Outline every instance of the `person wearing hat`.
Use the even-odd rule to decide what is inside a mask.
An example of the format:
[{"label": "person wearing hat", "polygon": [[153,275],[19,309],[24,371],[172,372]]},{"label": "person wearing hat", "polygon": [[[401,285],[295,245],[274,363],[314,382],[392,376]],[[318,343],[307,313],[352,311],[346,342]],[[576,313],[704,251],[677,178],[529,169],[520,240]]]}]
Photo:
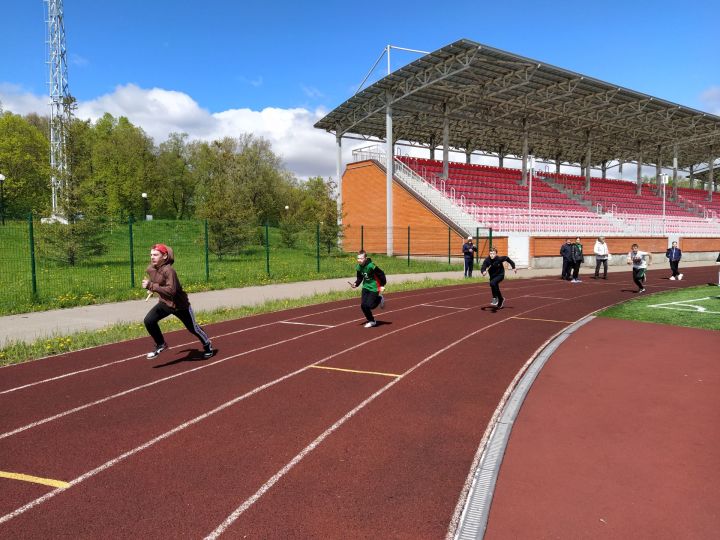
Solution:
[{"label": "person wearing hat", "polygon": [[213,356],[214,352],[209,337],[199,325],[196,320],[187,295],[184,290],[173,267],[174,259],[174,254],[172,249],[164,244],[155,244],[150,250],[150,264],[145,271],[149,277],[142,280],[142,287],[150,291],[148,297],[155,292],[159,298],[158,303],[149,311],[144,320],[145,327],[155,343],[155,349],[146,355],[147,359],[155,359],[168,347],[158,323],[172,314],[182,321],[188,331],[199,339],[203,347],[202,357],[207,359]]},{"label": "person wearing hat", "polygon": [[473,237],[468,235],[467,240],[463,245],[462,248],[464,259],[464,277],[467,278],[472,277],[473,268],[475,255],[478,251],[476,246],[473,245]]}]

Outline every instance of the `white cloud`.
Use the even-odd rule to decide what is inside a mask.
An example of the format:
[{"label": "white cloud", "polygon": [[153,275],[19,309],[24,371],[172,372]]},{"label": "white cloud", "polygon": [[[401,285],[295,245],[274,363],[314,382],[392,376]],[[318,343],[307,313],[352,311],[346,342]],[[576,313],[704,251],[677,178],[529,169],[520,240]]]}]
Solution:
[{"label": "white cloud", "polygon": [[[303,108],[284,109],[271,107],[258,111],[247,109],[234,109],[213,113],[201,107],[198,103],[185,93],[158,88],[144,89],[132,84],[116,87],[113,92],[89,101],[79,101],[76,117],[96,121],[106,112],[116,117],[125,116],[134,124],[140,127],[158,143],[163,142],[171,132],[186,132],[192,140],[212,140],[224,137],[236,137],[243,133],[250,133],[269,140],[274,150],[283,160],[288,170],[303,178],[316,175],[327,177],[335,176],[336,149],[334,136],[314,128],[313,124],[327,113],[322,109],[310,110]],[[32,94],[15,85],[0,84],[0,100],[4,109],[19,114],[35,113],[48,115],[48,98]],[[350,145],[345,142],[343,152],[343,159],[346,164],[350,156]]]},{"label": "white cloud", "polygon": [[700,99],[704,106],[706,110],[712,114],[720,115],[720,86],[714,86],[706,90],[701,94]]}]

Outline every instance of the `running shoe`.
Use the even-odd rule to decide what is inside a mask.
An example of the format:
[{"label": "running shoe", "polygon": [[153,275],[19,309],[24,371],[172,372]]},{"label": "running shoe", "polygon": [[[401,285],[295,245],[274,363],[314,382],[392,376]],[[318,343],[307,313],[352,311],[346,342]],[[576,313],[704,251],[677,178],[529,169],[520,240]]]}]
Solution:
[{"label": "running shoe", "polygon": [[209,341],[203,348],[202,358],[206,359],[210,358],[215,354],[215,350],[212,347],[212,345]]},{"label": "running shoe", "polygon": [[496,298],[494,297],[491,302],[491,306],[497,306],[498,304],[498,298]]},{"label": "running shoe", "polygon": [[377,322],[375,321],[368,321],[364,326],[365,328],[369,328],[377,326]]},{"label": "running shoe", "polygon": [[641,288],[638,292],[638,293],[642,293],[646,291],[646,289],[645,288]]},{"label": "running shoe", "polygon": [[682,280],[683,279],[683,275],[684,274],[680,273],[677,278],[678,280]]},{"label": "running shoe", "polygon": [[505,298],[501,298],[497,306],[498,310],[499,309],[503,308],[504,304]]},{"label": "running shoe", "polygon": [[153,359],[157,358],[160,354],[162,352],[168,348],[167,344],[165,343],[164,343],[158,346],[157,346],[155,350],[148,353],[147,352],[146,358],[149,359]]},{"label": "running shoe", "polygon": [[675,276],[672,276],[668,279],[670,280],[674,280],[676,279]]}]

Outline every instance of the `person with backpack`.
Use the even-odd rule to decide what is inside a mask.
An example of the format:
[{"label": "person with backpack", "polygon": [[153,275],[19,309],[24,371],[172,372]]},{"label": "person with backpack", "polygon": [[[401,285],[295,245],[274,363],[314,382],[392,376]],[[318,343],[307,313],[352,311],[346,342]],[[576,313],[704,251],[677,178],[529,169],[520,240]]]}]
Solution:
[{"label": "person with backpack", "polygon": [[500,290],[499,283],[505,278],[505,269],[504,264],[508,263],[516,274],[517,272],[515,264],[508,256],[497,256],[497,249],[491,246],[488,257],[484,261],[481,267],[481,273],[484,277],[488,271],[490,279],[489,283],[493,298],[490,304],[497,309],[501,309],[504,305],[504,298]]},{"label": "person with backpack", "polygon": [[367,320],[364,327],[368,328],[377,326],[377,322],[372,314],[372,310],[378,307],[383,310],[385,306],[385,300],[382,294],[386,284],[386,278],[384,272],[369,258],[364,250],[360,250],[357,255],[356,275],[356,279],[355,283],[350,283],[352,288],[357,288],[362,282],[361,309]]}]

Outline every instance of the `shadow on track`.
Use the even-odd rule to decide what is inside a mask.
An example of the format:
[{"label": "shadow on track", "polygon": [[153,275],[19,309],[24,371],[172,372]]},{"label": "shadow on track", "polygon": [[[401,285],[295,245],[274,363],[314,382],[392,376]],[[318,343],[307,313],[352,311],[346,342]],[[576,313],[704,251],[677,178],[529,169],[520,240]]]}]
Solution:
[{"label": "shadow on track", "polygon": [[188,353],[183,357],[175,359],[166,363],[153,366],[153,369],[168,367],[183,362],[193,362],[209,360],[218,354],[219,349],[214,349],[212,357],[208,358],[203,358],[202,351],[194,349],[186,349],[182,351],[179,351]]}]

